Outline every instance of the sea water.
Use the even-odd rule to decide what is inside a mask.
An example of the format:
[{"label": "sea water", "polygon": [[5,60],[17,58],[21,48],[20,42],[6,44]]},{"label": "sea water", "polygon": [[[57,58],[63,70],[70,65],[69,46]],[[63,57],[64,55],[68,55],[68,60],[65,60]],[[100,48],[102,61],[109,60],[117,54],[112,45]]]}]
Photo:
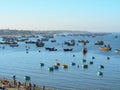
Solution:
[{"label": "sea water", "polygon": [[[59,90],[120,90],[120,53],[116,53],[115,50],[116,48],[120,48],[120,33],[116,34],[117,33],[113,33],[108,35],[102,36],[91,37],[83,36],[66,36],[64,37],[60,36],[56,36],[53,38],[57,40],[54,42],[46,41],[44,47],[38,47],[37,48],[35,44],[26,44],[24,42],[19,42],[19,47],[14,47],[14,48],[7,46],[9,45],[4,45],[6,49],[0,48],[0,75],[1,79],[3,77],[11,79],[13,75],[16,75],[17,80],[24,82],[25,82],[24,77],[25,76],[30,76],[31,80],[28,82],[34,83],[40,86],[43,86],[55,88]],[[95,47],[94,42],[98,40],[102,40],[106,43],[111,45],[112,49],[111,51],[101,51],[97,48],[100,46],[96,46]],[[90,42],[84,47],[86,47],[88,51],[86,55],[84,57],[81,52],[83,45],[77,41],[79,40],[87,40]],[[53,72],[48,72],[48,67],[54,66],[56,62],[60,62],[60,65],[58,70],[54,70]],[[64,41],[71,40],[74,39],[76,43],[75,46],[71,46],[63,45]],[[83,63],[80,61],[84,58],[86,60],[85,64],[88,64],[88,68],[83,70],[82,65]],[[53,47],[57,48],[57,51],[49,51],[45,50],[45,47]],[[62,48],[73,48],[73,51],[64,52]],[[68,64],[68,69],[62,69],[62,65],[65,65],[63,64]],[[97,76],[97,75],[98,70],[99,71],[103,72],[103,76]],[[104,69],[98,69],[99,65],[104,65]],[[26,54],[26,49],[25,47],[26,45],[30,48]],[[71,66],[71,62],[75,62],[76,64],[75,66]],[[89,64],[89,61],[93,61],[92,65]],[[44,63],[43,67],[40,66],[40,63]],[[117,34],[118,38],[114,38]],[[106,57],[110,57],[109,61]],[[96,57],[93,60],[92,57]],[[3,46],[2,44],[1,47]]]}]

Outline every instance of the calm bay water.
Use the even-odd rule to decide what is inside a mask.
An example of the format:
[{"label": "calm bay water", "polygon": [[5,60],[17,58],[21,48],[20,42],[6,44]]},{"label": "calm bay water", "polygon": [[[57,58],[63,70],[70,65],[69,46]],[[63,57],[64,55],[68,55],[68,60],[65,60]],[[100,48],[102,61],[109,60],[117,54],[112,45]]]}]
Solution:
[{"label": "calm bay water", "polygon": [[[52,43],[49,41],[45,42],[45,46],[43,47],[37,47],[33,44],[26,44],[21,42],[19,43],[19,47],[16,47],[12,48],[7,45],[6,44],[5,49],[0,48],[0,77],[5,77],[11,79],[13,75],[16,75],[17,79],[24,82],[24,76],[26,76],[26,75],[31,77],[31,83],[34,83],[40,86],[43,86],[56,88],[60,90],[120,90],[120,53],[116,53],[115,50],[116,48],[120,48],[120,33],[117,34],[115,33],[104,36],[91,37],[75,36],[69,36],[63,37],[59,36],[55,36],[56,41],[58,42]],[[80,42],[79,44],[77,41],[82,39],[87,40],[90,42],[86,45],[88,52],[85,57],[87,61],[86,64],[88,64],[88,69],[82,69],[81,65],[82,65],[81,61],[83,58],[82,52],[81,54],[82,46]],[[94,42],[98,40],[102,40],[111,45],[112,49],[111,51],[99,51],[97,46],[94,45]],[[74,49],[73,50],[72,52],[64,52],[62,47],[62,43],[66,40],[70,40],[73,39],[78,43],[78,46],[77,45],[73,46],[69,46]],[[59,67],[59,70],[55,70],[51,72],[48,71],[48,67],[52,66],[55,64],[56,60],[62,65]],[[49,47],[55,47],[59,50],[57,51],[46,51],[44,47]],[[65,70],[61,68],[61,67],[64,63],[68,65],[68,69]],[[97,76],[97,75],[98,70],[103,72],[103,76],[101,77]],[[25,48],[26,45],[30,46],[29,53],[26,53]],[[92,60],[92,56],[96,57],[93,61],[93,65],[89,65],[88,63]],[[105,69],[99,69],[98,66],[100,65],[104,65]],[[74,62],[77,64],[76,66],[72,66],[70,62]],[[41,62],[45,64],[45,66],[44,67],[40,67]],[[68,46],[64,45],[63,48],[68,48]],[[114,38],[115,35],[119,36],[117,37],[119,38]],[[107,60],[108,55],[110,58],[110,60]],[[77,68],[77,67],[78,64],[81,67]],[[38,50],[42,50],[39,53]],[[75,55],[75,57],[72,56]]]}]

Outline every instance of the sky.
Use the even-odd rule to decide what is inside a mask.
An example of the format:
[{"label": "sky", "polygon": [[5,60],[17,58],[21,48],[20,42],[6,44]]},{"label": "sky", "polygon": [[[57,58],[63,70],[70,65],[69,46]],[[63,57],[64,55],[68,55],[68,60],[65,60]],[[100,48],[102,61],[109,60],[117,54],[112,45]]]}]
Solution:
[{"label": "sky", "polygon": [[82,31],[101,32],[120,32],[120,0],[0,0],[0,29],[15,29],[22,30],[20,29],[27,30],[78,30]]}]

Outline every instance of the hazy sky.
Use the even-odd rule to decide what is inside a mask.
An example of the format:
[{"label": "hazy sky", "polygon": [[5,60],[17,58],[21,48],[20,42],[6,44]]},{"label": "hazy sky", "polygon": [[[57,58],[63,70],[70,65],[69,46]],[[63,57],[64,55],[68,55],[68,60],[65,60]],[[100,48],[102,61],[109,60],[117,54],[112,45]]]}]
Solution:
[{"label": "hazy sky", "polygon": [[3,29],[9,28],[12,29],[21,29],[48,30],[76,30],[97,31],[101,31],[105,32],[110,31],[115,31],[120,32],[120,0],[0,0],[0,28]]}]

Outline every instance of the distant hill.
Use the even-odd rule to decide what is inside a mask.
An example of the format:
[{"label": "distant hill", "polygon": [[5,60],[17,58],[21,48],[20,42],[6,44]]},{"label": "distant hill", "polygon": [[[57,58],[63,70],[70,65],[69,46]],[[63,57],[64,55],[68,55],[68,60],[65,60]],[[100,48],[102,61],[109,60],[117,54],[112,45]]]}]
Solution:
[{"label": "distant hill", "polygon": [[30,35],[34,34],[33,35],[38,33],[34,31],[30,31],[26,30],[28,31],[20,30],[14,30],[4,29],[2,30],[1,28],[0,33],[0,35]]},{"label": "distant hill", "polygon": [[[79,31],[72,31],[68,30],[70,31],[66,30],[55,30],[51,31],[53,30],[43,31],[38,31],[24,30],[16,30],[4,29],[0,29],[0,35],[36,35],[40,34],[38,35],[43,34],[57,34],[55,33],[59,34],[57,33],[70,32],[81,32]],[[85,32],[86,32],[86,31],[85,30]]]},{"label": "distant hill", "polygon": [[30,30],[18,30],[4,29],[0,29],[0,36],[5,36],[16,35],[14,36],[22,35],[20,36],[29,35],[40,35],[53,34],[62,34],[60,33],[64,34],[62,33],[68,33],[81,34],[88,34],[93,35],[91,34],[96,35],[98,34],[99,35],[104,35],[107,33],[97,33],[91,32],[93,33],[85,31],[71,30],[47,30],[43,31],[45,30],[42,31],[38,30],[40,31],[36,31],[32,30],[34,31]]}]

